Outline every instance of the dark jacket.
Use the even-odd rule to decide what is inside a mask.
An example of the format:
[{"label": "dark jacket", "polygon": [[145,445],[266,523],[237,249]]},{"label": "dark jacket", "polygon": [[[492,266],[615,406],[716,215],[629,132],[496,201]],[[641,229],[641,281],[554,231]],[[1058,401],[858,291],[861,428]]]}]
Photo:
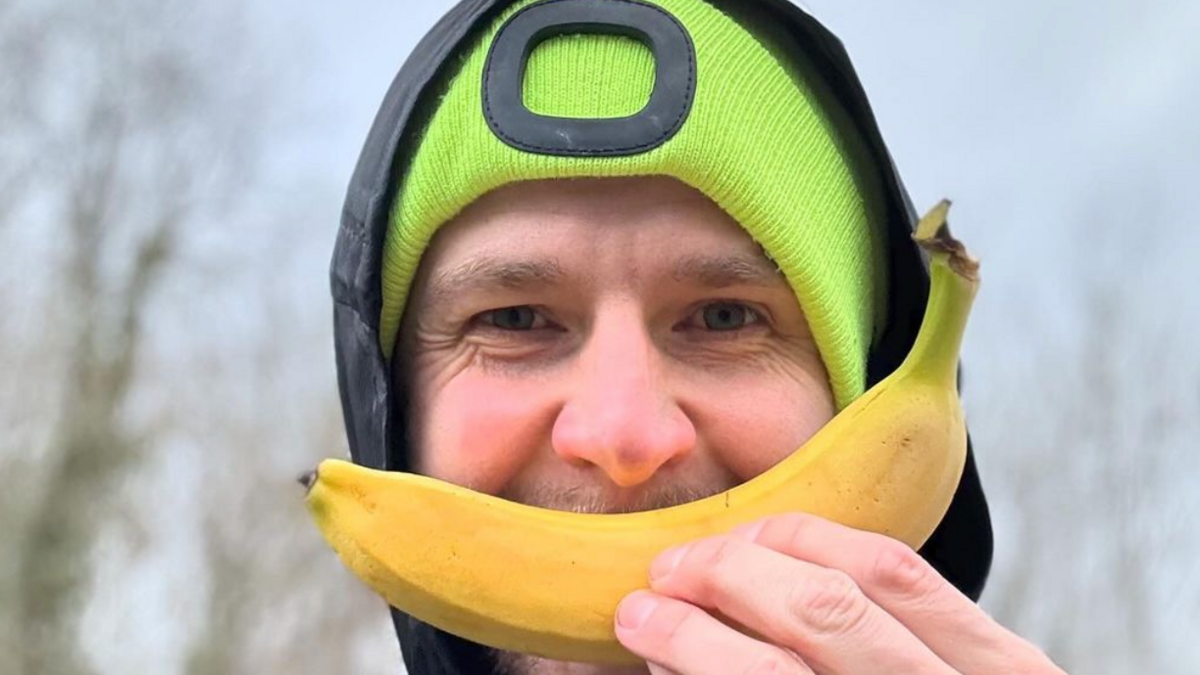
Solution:
[{"label": "dark jacket", "polygon": [[[338,380],[349,443],[354,461],[367,466],[402,471],[408,468],[403,425],[404,393],[397,391],[379,345],[382,245],[404,157],[425,119],[428,94],[454,64],[456,51],[471,44],[467,38],[488,25],[514,0],[463,0],[441,19],[415,48],[394,79],[373,124],[348,189],[331,267]],[[928,291],[927,263],[909,236],[916,220],[914,211],[877,128],[869,103],[841,43],[812,17],[786,0],[708,0],[736,17],[739,12],[759,13],[776,31],[814,62],[870,149],[885,189],[887,219],[882,228],[889,254],[887,324],[869,354],[869,385],[877,382],[898,366],[911,347],[921,320]],[[972,453],[969,449],[966,470],[948,514],[920,553],[965,594],[977,600],[986,579],[992,556],[992,532],[987,508]],[[490,672],[484,650],[393,610],[394,622],[409,672],[415,675],[443,675]]]}]

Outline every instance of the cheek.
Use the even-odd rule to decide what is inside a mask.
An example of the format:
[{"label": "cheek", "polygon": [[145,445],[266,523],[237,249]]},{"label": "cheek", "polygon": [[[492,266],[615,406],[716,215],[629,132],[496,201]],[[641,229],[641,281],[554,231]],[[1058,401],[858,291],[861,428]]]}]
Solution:
[{"label": "cheek", "polygon": [[748,480],[767,470],[799,448],[831,419],[834,413],[832,399],[827,386],[822,383],[790,380],[765,382],[760,378],[755,381],[727,381],[722,387],[720,400],[710,407],[706,434],[708,443],[720,457],[720,461],[740,480]]},{"label": "cheek", "polygon": [[418,441],[418,469],[421,473],[490,494],[498,493],[547,443],[556,410],[552,393],[545,387],[537,384],[466,371],[435,391],[426,393],[427,406],[418,413],[417,428],[421,430]]}]

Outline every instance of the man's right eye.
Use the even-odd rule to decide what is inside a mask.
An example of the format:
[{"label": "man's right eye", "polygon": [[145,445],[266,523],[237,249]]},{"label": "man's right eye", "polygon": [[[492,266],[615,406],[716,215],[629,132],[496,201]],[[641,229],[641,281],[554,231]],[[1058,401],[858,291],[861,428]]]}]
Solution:
[{"label": "man's right eye", "polygon": [[544,327],[548,324],[531,306],[516,306],[493,310],[483,313],[481,318],[485,324],[499,329],[511,331],[526,331]]}]

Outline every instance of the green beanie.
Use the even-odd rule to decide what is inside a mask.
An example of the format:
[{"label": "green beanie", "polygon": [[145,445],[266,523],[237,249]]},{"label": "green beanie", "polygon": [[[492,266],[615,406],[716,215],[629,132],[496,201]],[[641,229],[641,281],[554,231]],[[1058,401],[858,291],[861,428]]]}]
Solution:
[{"label": "green beanie", "polygon": [[[880,199],[865,176],[865,160],[856,140],[846,135],[828,95],[793,61],[780,57],[734,20],[702,0],[657,0],[643,4],[657,6],[674,16],[691,37],[696,55],[694,99],[690,113],[677,134],[655,149],[636,155],[572,157],[530,153],[510,147],[493,133],[483,115],[482,88],[484,63],[494,38],[507,19],[536,0],[524,0],[507,9],[466,53],[408,161],[394,206],[383,256],[380,340],[384,355],[390,358],[411,284],[422,255],[437,229],[476,199],[501,186],[524,180],[661,175],[673,177],[704,193],[745,228],[786,276],[806,315],[827,371],[839,411],[865,391],[867,355],[883,299],[880,245],[873,233]],[[630,37],[586,34],[555,37],[538,46],[529,59],[523,87],[526,108],[544,115],[583,118],[618,117],[635,114],[645,105],[654,86],[655,64],[651,50]]]}]

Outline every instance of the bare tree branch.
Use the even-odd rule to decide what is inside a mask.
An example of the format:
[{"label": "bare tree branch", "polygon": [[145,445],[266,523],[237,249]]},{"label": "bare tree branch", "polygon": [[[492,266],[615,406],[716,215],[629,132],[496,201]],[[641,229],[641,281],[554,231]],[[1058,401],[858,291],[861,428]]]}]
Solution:
[{"label": "bare tree branch", "polygon": [[[118,507],[121,497],[114,484],[137,466],[145,438],[130,427],[124,414],[135,387],[150,303],[174,259],[181,228],[196,215],[193,188],[219,171],[220,150],[181,145],[176,138],[179,123],[219,124],[199,108],[177,105],[172,93],[192,79],[207,76],[181,53],[146,47],[155,41],[138,42],[137,30],[154,38],[162,7],[148,3],[143,14],[130,14],[119,29],[135,33],[112,41],[103,13],[111,11],[101,3],[84,3],[74,21],[55,28],[73,32],[72,49],[87,54],[85,77],[79,84],[78,114],[53,133],[30,141],[42,144],[37,153],[56,158],[57,183],[44,183],[44,197],[58,203],[63,214],[59,244],[67,251],[59,294],[68,320],[57,327],[67,333],[66,376],[59,423],[43,464],[45,479],[32,502],[16,564],[19,583],[10,621],[24,636],[17,642],[19,673],[62,675],[92,672],[79,643],[76,627],[91,579],[90,553],[102,523]],[[184,82],[129,81],[129,65],[154,60],[148,71]],[[147,175],[168,178],[161,193],[148,192]]]},{"label": "bare tree branch", "polygon": [[[1026,351],[1008,358],[1025,357],[1026,378],[1012,378],[1021,393],[995,391],[982,428],[1000,432],[979,443],[1003,458],[991,476],[1017,498],[1004,500],[1006,490],[992,493],[1015,519],[1017,548],[1000,565],[985,599],[1001,621],[1035,639],[1070,672],[1175,671],[1159,652],[1158,639],[1165,628],[1159,603],[1163,557],[1162,511],[1172,502],[1170,455],[1181,431],[1178,392],[1170,383],[1148,375],[1188,366],[1166,338],[1137,319],[1144,290],[1128,275],[1114,275],[1113,269],[1147,264],[1164,243],[1153,238],[1169,228],[1155,212],[1154,188],[1146,188],[1143,201],[1117,207],[1101,199],[1078,219],[1086,249],[1075,263],[1079,318],[1072,317],[1073,332],[1054,348],[1048,336],[1026,327]],[[1136,218],[1143,225],[1135,242],[1129,241],[1127,223]],[[1021,429],[1020,435],[1005,436],[1012,429]]]}]

